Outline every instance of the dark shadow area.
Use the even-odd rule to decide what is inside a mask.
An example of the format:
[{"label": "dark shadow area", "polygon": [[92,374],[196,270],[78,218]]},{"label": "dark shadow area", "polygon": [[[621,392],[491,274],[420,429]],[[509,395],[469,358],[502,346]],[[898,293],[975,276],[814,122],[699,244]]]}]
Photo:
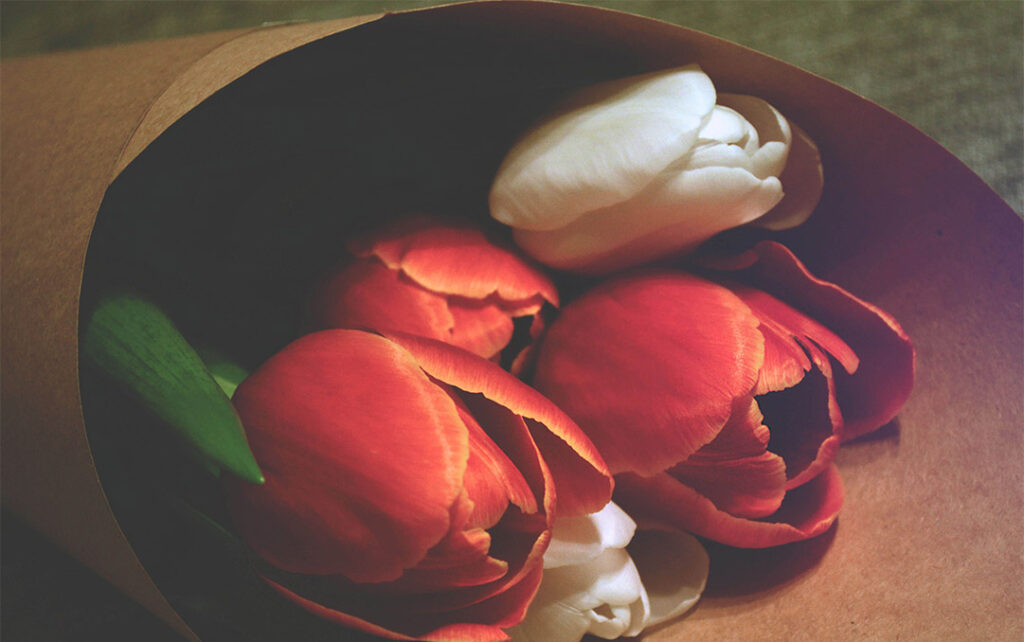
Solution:
[{"label": "dark shadow area", "polygon": [[838,529],[838,523],[821,535],[805,541],[764,549],[740,549],[708,541],[703,542],[711,560],[710,571],[704,598],[740,598],[778,588],[796,579],[816,566],[831,547]]},{"label": "dark shadow area", "polygon": [[0,624],[6,642],[98,642],[112,640],[145,640],[149,642],[178,642],[181,638],[154,618],[151,614],[63,551],[42,538],[17,517],[5,510],[2,515],[2,558]]},{"label": "dark shadow area", "polygon": [[896,448],[900,442],[901,427],[899,418],[898,417],[876,430],[861,436],[844,444],[846,448],[855,447],[861,444],[866,444],[885,441],[890,443]]}]

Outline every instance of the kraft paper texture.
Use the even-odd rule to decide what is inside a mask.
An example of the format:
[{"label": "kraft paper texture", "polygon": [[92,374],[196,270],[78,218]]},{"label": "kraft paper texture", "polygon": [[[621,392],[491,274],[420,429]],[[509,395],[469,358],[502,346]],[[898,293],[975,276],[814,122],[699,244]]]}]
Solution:
[{"label": "kraft paper texture", "polygon": [[[502,75],[538,44],[580,58],[578,51],[600,51],[589,70],[599,76],[602,64],[642,70],[699,62],[721,90],[764,97],[810,134],[821,148],[827,187],[818,211],[805,226],[779,236],[817,273],[894,314],[917,344],[919,374],[914,394],[894,425],[841,449],[838,461],[848,493],[837,528],[807,544],[722,558],[703,601],[689,617],[649,633],[645,640],[948,639],[1017,640],[1024,634],[1024,452],[1022,309],[1022,220],[977,177],[933,141],[893,115],[844,89],[779,61],[704,34],[648,19],[597,9],[547,3],[505,2],[460,5],[407,13],[207,35],[11,61],[3,63],[2,176],[2,487],[5,505],[188,638],[193,635],[154,586],[120,531],[95,472],[83,423],[77,359],[79,296],[90,234],[107,185],[167,129],[199,104],[269,60],[312,42],[360,33],[385,52],[401,51],[409,33],[436,34],[434,46],[443,49],[451,36],[479,37],[478,48],[507,47],[506,67],[477,77],[482,92],[502,81]],[[371,56],[357,63],[372,71],[375,61]]]}]

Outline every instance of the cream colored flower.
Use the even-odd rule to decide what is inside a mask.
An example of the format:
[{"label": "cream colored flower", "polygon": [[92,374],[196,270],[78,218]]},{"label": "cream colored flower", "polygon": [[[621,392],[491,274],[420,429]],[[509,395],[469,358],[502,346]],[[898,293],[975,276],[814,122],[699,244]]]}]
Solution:
[{"label": "cream colored flower", "polygon": [[745,95],[717,94],[711,81],[696,64],[598,84],[571,96],[516,142],[499,169],[489,194],[492,217],[514,228],[516,241],[529,255],[552,267],[587,272],[603,272],[639,264],[667,254],[689,250],[720,231],[762,219],[771,230],[792,227],[807,219],[820,196],[822,181],[820,160],[814,143],[764,100]]},{"label": "cream colored flower", "polygon": [[515,642],[577,642],[587,633],[606,639],[636,636],[645,628],[682,614],[696,603],[704,587],[708,571],[708,558],[702,547],[692,536],[680,533],[650,532],[635,533],[635,522],[613,502],[600,511],[579,517],[556,520],[551,544],[544,558],[544,573],[542,583],[524,621],[508,632]]}]

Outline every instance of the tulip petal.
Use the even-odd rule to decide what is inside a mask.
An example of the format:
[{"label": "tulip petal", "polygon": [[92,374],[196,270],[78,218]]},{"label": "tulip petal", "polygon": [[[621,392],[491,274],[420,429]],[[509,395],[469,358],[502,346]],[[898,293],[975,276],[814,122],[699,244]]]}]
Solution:
[{"label": "tulip petal", "polygon": [[[732,147],[745,152],[756,150],[759,145],[759,136],[755,127],[737,111],[723,104],[720,96],[707,122],[699,133],[698,140],[696,147],[699,148],[704,145],[712,145],[718,147]],[[749,158],[748,154],[743,155]]]},{"label": "tulip petal", "polygon": [[[469,617],[468,613],[491,613],[490,617],[515,617],[509,613],[524,612],[526,607],[517,600],[525,599],[520,583],[533,581],[531,577],[542,568],[543,556],[549,542],[555,499],[555,486],[550,472],[523,420],[480,395],[465,395],[465,404],[499,446],[517,465],[537,495],[544,497],[543,513],[526,514],[513,507],[506,511],[499,523],[490,529],[491,542],[488,553],[490,557],[508,562],[508,572],[499,579],[488,584],[436,593],[404,596],[400,603],[391,604],[392,609],[406,619],[416,614],[415,622],[434,621],[440,622]],[[490,605],[477,610],[476,605],[486,603]],[[460,514],[453,521],[467,518]],[[505,611],[499,608],[504,603]]]},{"label": "tulip petal", "polygon": [[710,166],[667,173],[632,199],[588,214],[558,229],[540,231],[520,229],[514,231],[515,241],[523,250],[541,262],[556,268],[594,273],[605,273],[630,265],[636,265],[668,254],[689,250],[719,232],[755,220],[773,207],[782,197],[782,189],[778,179],[771,177],[761,180],[745,169],[732,167]]},{"label": "tulip petal", "polygon": [[778,175],[783,187],[784,197],[772,210],[752,223],[755,226],[777,231],[795,227],[805,222],[813,212],[822,195],[824,178],[820,154],[814,141],[796,124],[790,123],[793,134],[784,170]]},{"label": "tulip petal", "polygon": [[553,283],[539,270],[527,263],[515,252],[490,241],[480,229],[440,223],[426,217],[409,220],[380,232],[370,240],[361,240],[354,243],[352,249],[359,256],[375,256],[391,269],[402,272],[422,287],[437,293],[479,300],[484,300],[493,295],[502,301],[521,306],[523,301],[536,299],[538,295],[553,305],[558,305],[557,292]]},{"label": "tulip petal", "polygon": [[740,517],[756,518],[771,515],[779,508],[785,495],[786,485],[786,465],[783,458],[774,453],[765,451],[758,455],[739,458],[722,459],[715,457],[702,457],[699,453],[668,470],[669,474],[709,499],[718,509]]},{"label": "tulip petal", "polygon": [[859,360],[856,354],[847,343],[834,332],[813,318],[766,292],[754,288],[738,287],[733,290],[751,309],[760,320],[763,326],[768,326],[780,336],[791,336],[805,350],[809,352],[820,346],[839,362],[848,373],[854,373],[859,366]]},{"label": "tulip petal", "polygon": [[772,432],[771,451],[782,455],[786,462],[789,489],[812,479],[831,462],[837,452],[843,428],[843,420],[836,394],[836,389],[830,355],[848,372],[856,371],[859,359],[842,339],[813,319],[763,291],[745,287],[737,287],[733,289],[761,321],[761,329],[766,338],[766,357],[758,387],[758,402]]},{"label": "tulip petal", "polygon": [[267,481],[263,486],[227,483],[228,505],[237,529],[260,556],[284,571],[312,574],[341,574],[361,583],[393,580],[422,560],[450,529],[450,509],[462,491],[462,480],[469,454],[466,429],[448,395],[425,376],[409,354],[385,338],[361,331],[329,330],[302,337],[270,359],[240,385],[233,397]]},{"label": "tulip petal", "polygon": [[716,437],[697,452],[703,456],[724,458],[729,457],[740,457],[757,455],[765,451],[770,439],[770,432],[763,422],[763,416],[755,400],[749,397],[743,397],[734,402],[734,409],[728,421]]},{"label": "tulip petal", "polygon": [[423,634],[412,636],[397,632],[364,619],[330,608],[308,599],[268,578],[263,578],[269,586],[289,600],[319,618],[339,624],[345,627],[389,639],[405,641],[424,640],[433,640],[449,642],[483,642],[508,640],[508,636],[500,627],[467,623],[442,626]]},{"label": "tulip petal", "polygon": [[336,623],[348,628],[354,629],[389,639],[407,641],[412,641],[418,638],[396,632],[358,617],[327,607],[304,597],[284,586],[264,576],[264,581],[274,590],[303,609],[322,619]]},{"label": "tulip petal", "polygon": [[358,261],[343,266],[324,279],[311,303],[310,324],[314,329],[341,328],[362,328],[376,330],[397,329],[416,334],[449,341],[455,321],[448,305],[447,297],[425,290],[409,279],[377,261]]},{"label": "tulip petal", "polygon": [[627,473],[616,477],[615,501],[624,507],[642,528],[659,528],[685,531],[732,546],[747,548],[763,548],[807,539],[823,533],[835,522],[843,501],[843,486],[836,467],[832,465],[811,481],[789,492],[778,511],[771,516],[757,521],[734,516],[720,510],[707,498],[665,473],[646,478]]},{"label": "tulip petal", "polygon": [[612,473],[628,471],[650,476],[684,460],[717,436],[733,413],[734,399],[750,396],[762,364],[764,340],[748,307],[723,286],[686,274],[657,272],[608,281],[567,306],[549,329],[539,349],[534,385],[576,420],[605,456]]},{"label": "tulip petal", "polygon": [[544,569],[550,569],[584,563],[594,559],[605,550],[611,548],[625,548],[633,537],[636,527],[635,522],[619,507],[614,502],[610,502],[599,511],[590,514],[556,519],[552,533],[552,540],[544,556]]},{"label": "tulip petal", "polygon": [[765,340],[765,358],[755,390],[757,396],[794,387],[802,381],[807,372],[812,368],[812,364],[805,350],[792,334],[776,324],[762,322],[760,328]]},{"label": "tulip petal", "polygon": [[793,488],[810,480],[832,462],[838,450],[843,429],[843,420],[837,399],[832,367],[828,356],[819,348],[805,339],[806,345],[816,367],[798,384],[788,389],[758,396],[757,401],[772,432],[769,449],[783,457],[786,463],[787,488]]},{"label": "tulip petal", "polygon": [[[779,177],[785,168],[793,137],[788,120],[770,104],[763,100],[754,96],[723,93],[718,95],[718,104],[735,110],[757,132],[758,146],[751,154],[752,172],[758,177],[763,179],[769,176]],[[783,181],[783,190],[787,189],[787,185]]]},{"label": "tulip petal", "polygon": [[544,456],[557,488],[559,514],[570,515],[597,511],[609,501],[612,481],[603,459],[589,439],[565,413],[539,393],[493,363],[439,342],[406,334],[390,333],[390,338],[410,352],[424,371],[432,377],[469,393],[477,393],[514,413],[531,420],[536,423],[527,422],[542,449],[560,449],[554,456]]},{"label": "tulip petal", "polygon": [[651,612],[645,626],[651,627],[679,616],[695,606],[705,588],[709,570],[709,559],[707,553],[696,538],[687,533],[660,531],[638,531],[627,548],[647,592]]},{"label": "tulip petal", "polygon": [[893,419],[908,397],[913,386],[915,366],[915,352],[909,337],[893,317],[881,309],[854,296],[839,286],[814,277],[788,249],[778,243],[761,242],[744,258],[737,261],[737,267],[745,262],[750,266],[737,275],[751,284],[777,296],[842,339],[859,361],[856,371],[850,371],[849,362],[835,343],[825,339],[819,334],[808,334],[814,341],[845,366],[834,374],[839,405],[843,410],[844,424],[842,438],[845,442],[881,426]]},{"label": "tulip petal", "polygon": [[533,230],[553,230],[577,220],[582,214],[628,201],[641,191],[666,167],[692,146],[714,107],[715,91],[710,79],[695,65],[650,73],[591,86],[571,96],[515,144],[499,168],[489,197],[492,217],[512,227]]},{"label": "tulip petal", "polygon": [[[453,320],[453,324],[448,342],[486,358],[490,358],[499,353],[507,346],[513,337],[514,327],[510,314],[494,303],[487,301],[477,301],[460,298],[451,298],[449,302],[449,309]],[[439,337],[424,334],[423,336]]]},{"label": "tulip petal", "polygon": [[540,589],[523,622],[509,632],[513,640],[520,642],[578,642],[586,632],[608,639],[639,634],[646,622],[649,613],[644,586],[629,554],[623,548],[608,548],[596,557],[585,563],[545,570]]},{"label": "tulip petal", "polygon": [[[461,417],[468,430],[469,440],[469,457],[464,482],[467,494],[475,505],[468,523],[473,528],[489,528],[499,521],[511,501],[525,513],[534,513],[539,510],[538,501],[522,473],[481,426],[462,400],[453,396]],[[490,412],[482,416],[492,431],[498,429],[497,422],[522,421],[492,404],[488,404]],[[500,413],[506,417],[496,417]]]},{"label": "tulip petal", "polygon": [[736,411],[716,438],[683,462],[669,469],[669,474],[711,500],[717,508],[741,517],[755,518],[770,515],[779,508],[786,491],[786,462],[774,452],[768,452],[769,432],[762,422],[762,416],[756,403],[748,398],[735,403]]}]

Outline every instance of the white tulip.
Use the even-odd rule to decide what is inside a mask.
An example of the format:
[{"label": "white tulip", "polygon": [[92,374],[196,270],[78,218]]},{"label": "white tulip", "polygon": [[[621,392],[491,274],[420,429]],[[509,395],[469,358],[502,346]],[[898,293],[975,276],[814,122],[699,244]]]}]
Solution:
[{"label": "white tulip", "polygon": [[551,544],[544,558],[544,574],[540,588],[522,623],[507,632],[515,642],[577,642],[587,633],[606,639],[636,636],[645,628],[682,614],[696,603],[704,587],[708,571],[708,556],[694,537],[683,533],[645,532],[634,535],[636,526],[632,519],[613,502],[598,512],[579,517],[556,520]]},{"label": "white tulip", "polygon": [[689,250],[718,232],[765,217],[765,226],[778,230],[804,222],[820,198],[822,179],[820,160],[814,143],[770,105],[756,97],[716,93],[713,83],[696,64],[598,84],[572,95],[517,141],[499,168],[490,192],[490,213],[497,220],[514,228],[516,241],[524,251],[551,267],[586,272],[604,272],[646,262],[667,254]]}]

